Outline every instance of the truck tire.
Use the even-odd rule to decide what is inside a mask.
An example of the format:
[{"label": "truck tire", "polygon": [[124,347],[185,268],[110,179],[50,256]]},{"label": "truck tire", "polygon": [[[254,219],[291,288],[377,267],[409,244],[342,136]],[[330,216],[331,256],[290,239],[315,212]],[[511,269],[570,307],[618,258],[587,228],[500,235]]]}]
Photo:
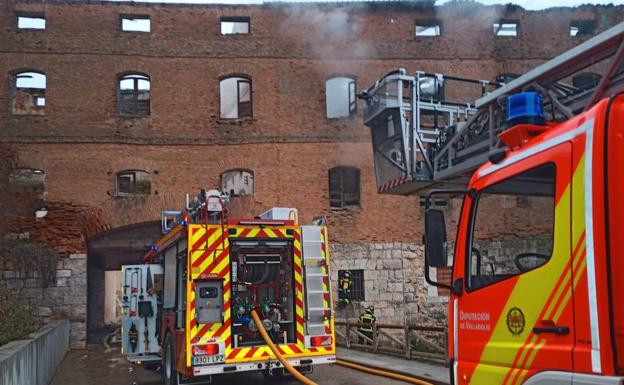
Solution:
[{"label": "truck tire", "polygon": [[165,385],[179,385],[179,376],[175,368],[175,362],[173,340],[170,333],[168,331],[165,336],[164,344],[163,357],[163,369],[162,371],[163,381]]}]

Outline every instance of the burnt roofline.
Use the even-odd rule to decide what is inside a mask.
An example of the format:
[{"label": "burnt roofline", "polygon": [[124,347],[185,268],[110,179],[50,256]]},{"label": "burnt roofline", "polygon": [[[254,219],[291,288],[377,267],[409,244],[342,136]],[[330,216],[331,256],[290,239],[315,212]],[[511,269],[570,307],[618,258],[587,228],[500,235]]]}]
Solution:
[{"label": "burnt roofline", "polygon": [[184,3],[163,3],[128,1],[90,0],[8,0],[8,4],[73,5],[82,6],[99,5],[115,7],[131,7],[152,9],[157,8],[192,8],[215,9],[248,9],[311,8],[323,9],[342,8],[348,8],[354,10],[385,10],[392,9],[427,10],[434,11],[438,9],[477,9],[488,8],[506,12],[549,12],[558,10],[616,8],[624,8],[624,5],[604,4],[583,4],[576,7],[553,7],[538,11],[528,10],[519,5],[508,3],[509,4],[486,5],[478,2],[464,1],[449,2],[435,6],[436,0],[427,0],[417,1],[413,0],[393,1],[376,0],[366,1],[304,2],[270,1],[260,4],[222,4],[216,3],[206,4]]}]

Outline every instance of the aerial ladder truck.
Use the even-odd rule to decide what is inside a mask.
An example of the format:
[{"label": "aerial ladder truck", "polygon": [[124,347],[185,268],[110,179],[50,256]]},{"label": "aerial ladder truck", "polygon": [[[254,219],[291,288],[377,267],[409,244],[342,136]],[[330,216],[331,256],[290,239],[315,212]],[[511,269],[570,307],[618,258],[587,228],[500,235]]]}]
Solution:
[{"label": "aerial ladder truck", "polygon": [[[452,385],[624,384],[624,23],[621,23],[507,83],[473,80],[423,72],[410,75],[402,69],[387,74],[359,96],[365,100],[364,118],[371,131],[377,185],[379,193],[423,196],[425,208],[425,279],[429,284],[449,290],[448,350]],[[445,216],[457,209],[459,215],[454,239],[447,239]],[[437,271],[452,266],[451,282],[439,281]],[[473,87],[476,101],[465,103],[458,99]],[[448,199],[462,201],[462,205],[440,205]],[[451,259],[447,256],[448,249],[455,249]]]},{"label": "aerial ladder truck", "polygon": [[122,266],[122,353],[132,362],[154,368],[160,367],[165,385],[172,385],[210,382],[214,376],[255,371],[273,378],[283,376],[285,367],[297,370],[296,376],[311,372],[314,365],[335,363],[335,339],[329,271],[330,262],[327,228],[321,219],[310,225],[299,225],[297,211],[293,208],[274,208],[251,219],[236,219],[228,217],[227,204],[230,197],[215,190],[202,190],[191,200],[187,194],[185,208],[180,211],[163,211],[162,216],[163,236],[151,246],[139,264]]}]

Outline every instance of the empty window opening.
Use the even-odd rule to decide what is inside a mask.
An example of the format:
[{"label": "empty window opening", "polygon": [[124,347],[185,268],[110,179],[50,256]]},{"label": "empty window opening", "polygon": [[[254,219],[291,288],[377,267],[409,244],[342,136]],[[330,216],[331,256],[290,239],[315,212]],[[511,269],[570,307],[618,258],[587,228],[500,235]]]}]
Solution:
[{"label": "empty window opening", "polygon": [[337,208],[358,207],[360,203],[360,170],[354,167],[339,166],[329,170],[329,190],[330,208]]},{"label": "empty window opening", "polygon": [[121,16],[121,27],[122,31],[135,32],[150,32],[151,25],[149,16]]},{"label": "empty window opening", "polygon": [[9,183],[14,186],[18,186],[33,187],[39,189],[43,189],[45,180],[45,171],[41,169],[31,168],[18,168],[11,171],[9,175]]},{"label": "empty window opening", "polygon": [[21,72],[14,75],[14,87],[12,101],[12,113],[15,115],[44,115],[46,102],[46,75],[38,72]]},{"label": "empty window opening", "polygon": [[17,25],[18,29],[29,29],[46,30],[46,20],[44,15],[24,14],[17,14]]},{"label": "empty window opening", "polygon": [[351,116],[356,113],[356,82],[354,79],[347,77],[335,77],[326,81],[326,110],[327,118],[338,118]]},{"label": "empty window opening", "polygon": [[498,22],[493,24],[493,31],[495,36],[509,36],[513,37],[518,36],[518,22]]},{"label": "empty window opening", "polygon": [[145,171],[135,170],[126,170],[117,174],[117,183],[116,187],[117,195],[146,195],[150,194],[151,188],[151,174]]},{"label": "empty window opening", "polygon": [[242,77],[229,77],[220,81],[220,117],[224,119],[238,119],[252,116],[252,103],[251,94],[252,86],[251,79]]},{"label": "empty window opening", "polygon": [[250,18],[230,17],[221,18],[221,35],[238,34],[250,34]]},{"label": "empty window opening", "polygon": [[250,195],[254,195],[254,175],[252,171],[242,170],[231,170],[224,172],[221,176],[221,189],[232,197]]},{"label": "empty window opening", "polygon": [[118,97],[118,111],[120,115],[129,116],[150,116],[150,79],[148,76],[140,74],[127,74],[119,78]]},{"label": "empty window opening", "polygon": [[416,22],[415,33],[416,36],[421,36],[430,37],[441,36],[441,26],[439,22],[435,21],[427,21],[423,22],[419,21]]},{"label": "empty window opening", "polygon": [[594,35],[596,27],[596,22],[593,20],[575,20],[570,23],[570,36],[576,37],[589,36]]}]

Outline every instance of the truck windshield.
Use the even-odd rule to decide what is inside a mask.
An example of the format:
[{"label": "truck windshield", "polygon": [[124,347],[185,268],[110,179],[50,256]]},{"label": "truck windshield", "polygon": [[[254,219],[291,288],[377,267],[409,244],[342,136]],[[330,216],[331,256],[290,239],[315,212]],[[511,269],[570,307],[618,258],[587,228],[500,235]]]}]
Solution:
[{"label": "truck windshield", "polygon": [[546,164],[487,187],[478,193],[472,216],[472,232],[470,246],[469,281],[468,286],[469,290],[475,290],[537,268],[548,262],[552,254],[554,233],[555,181],[555,164]]}]

